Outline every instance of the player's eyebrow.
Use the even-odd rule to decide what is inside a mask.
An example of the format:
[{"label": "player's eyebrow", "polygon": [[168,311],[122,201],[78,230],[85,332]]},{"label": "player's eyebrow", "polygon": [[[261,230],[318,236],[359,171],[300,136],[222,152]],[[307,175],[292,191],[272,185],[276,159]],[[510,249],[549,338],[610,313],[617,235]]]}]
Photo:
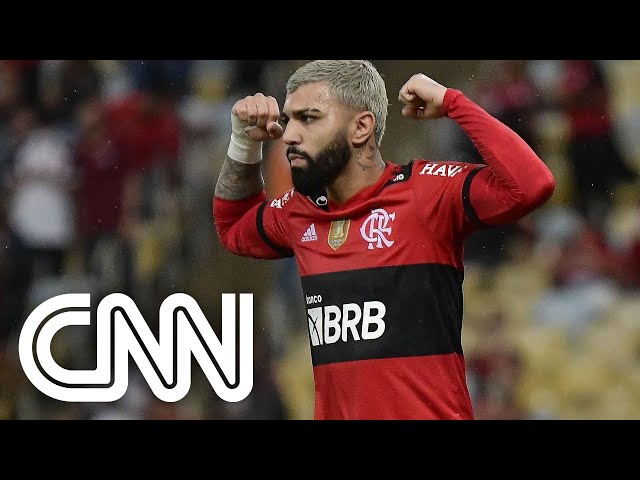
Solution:
[{"label": "player's eyebrow", "polygon": [[[296,118],[309,113],[322,113],[319,109],[315,108],[305,108],[301,109],[291,111],[291,116],[292,117]],[[289,120],[290,116],[288,115],[284,112],[282,112],[281,117],[282,120]]]}]

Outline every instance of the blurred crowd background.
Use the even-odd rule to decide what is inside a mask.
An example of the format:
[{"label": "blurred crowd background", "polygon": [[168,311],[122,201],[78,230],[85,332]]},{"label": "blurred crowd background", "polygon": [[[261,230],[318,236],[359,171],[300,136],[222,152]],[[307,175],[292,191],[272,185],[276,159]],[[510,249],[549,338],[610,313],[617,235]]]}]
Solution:
[{"label": "blurred crowd background", "polygon": [[[262,261],[233,256],[219,247],[212,216],[212,195],[230,136],[230,108],[236,100],[259,91],[284,101],[286,79],[304,61],[278,60],[0,60],[0,419],[310,419],[313,415],[313,381],[302,293],[294,260]],[[414,158],[483,161],[456,123],[446,120],[419,122],[402,118],[396,92],[412,74],[420,72],[463,92],[525,138],[554,173],[558,187],[548,204],[515,225],[477,232],[466,243],[463,336],[469,387],[478,419],[639,419],[640,411],[640,60],[500,60],[374,61],[386,81],[391,104],[382,151],[384,159],[404,164]],[[254,293],[255,311],[254,391],[239,404],[220,401],[196,363],[190,393],[178,403],[157,401],[132,361],[126,396],[110,404],[74,404],[55,401],[38,392],[25,377],[16,352],[21,324],[38,304],[60,293],[91,292],[93,307],[108,293],[121,292],[131,296],[156,334],[159,304],[171,293],[182,292],[194,297],[215,329],[219,327],[222,293]],[[95,368],[95,332],[86,327],[66,327],[53,338],[53,357],[65,368]],[[265,145],[265,179],[268,196],[277,196],[289,188],[288,170],[281,143]]]}]

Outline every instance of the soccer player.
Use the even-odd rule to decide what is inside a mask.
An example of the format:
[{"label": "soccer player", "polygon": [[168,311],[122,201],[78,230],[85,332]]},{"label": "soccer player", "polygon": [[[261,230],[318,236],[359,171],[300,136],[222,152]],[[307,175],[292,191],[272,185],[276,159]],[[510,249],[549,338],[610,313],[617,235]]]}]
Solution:
[{"label": "soccer player", "polygon": [[[383,159],[379,148],[385,129],[388,103],[385,83],[371,62],[358,60],[317,60],[301,66],[289,79],[282,114],[274,98],[258,93],[235,102],[231,112],[232,132],[227,156],[216,185],[213,213],[219,238],[226,249],[234,254],[265,259],[295,256],[305,297],[315,389],[315,419],[474,419],[467,385],[461,335],[463,311],[463,243],[474,229],[513,222],[545,203],[556,187],[550,170],[522,139],[456,89],[448,88],[422,74],[413,75],[398,92],[404,116],[418,121],[446,117],[458,123],[474,143],[487,165],[417,158],[404,165]],[[283,138],[294,188],[278,198],[267,201],[260,172],[263,140]]]}]

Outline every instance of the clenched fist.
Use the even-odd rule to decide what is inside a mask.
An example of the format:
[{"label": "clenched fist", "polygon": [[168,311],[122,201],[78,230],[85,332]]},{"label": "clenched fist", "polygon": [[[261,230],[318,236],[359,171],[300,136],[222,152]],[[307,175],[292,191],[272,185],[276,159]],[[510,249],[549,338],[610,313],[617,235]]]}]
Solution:
[{"label": "clenched fist", "polygon": [[406,105],[402,108],[402,113],[405,117],[417,119],[434,119],[443,117],[442,105],[447,88],[428,77],[423,74],[415,74],[406,82],[400,90],[398,99]]},{"label": "clenched fist", "polygon": [[238,134],[245,133],[253,140],[258,141],[264,141],[270,139],[277,139],[283,136],[284,130],[278,122],[280,115],[279,107],[275,98],[271,96],[266,96],[261,93],[256,94],[237,101],[232,108],[232,125],[234,133]]}]

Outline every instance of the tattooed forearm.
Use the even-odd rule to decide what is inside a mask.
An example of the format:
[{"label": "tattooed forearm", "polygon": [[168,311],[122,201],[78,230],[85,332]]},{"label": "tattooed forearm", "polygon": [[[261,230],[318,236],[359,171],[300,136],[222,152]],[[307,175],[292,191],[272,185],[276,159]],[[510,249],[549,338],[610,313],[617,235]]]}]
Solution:
[{"label": "tattooed forearm", "polygon": [[238,200],[247,198],[263,190],[264,186],[261,172],[260,163],[252,164],[245,164],[232,160],[228,157],[226,157],[216,184],[215,191],[215,196],[229,200]]}]

